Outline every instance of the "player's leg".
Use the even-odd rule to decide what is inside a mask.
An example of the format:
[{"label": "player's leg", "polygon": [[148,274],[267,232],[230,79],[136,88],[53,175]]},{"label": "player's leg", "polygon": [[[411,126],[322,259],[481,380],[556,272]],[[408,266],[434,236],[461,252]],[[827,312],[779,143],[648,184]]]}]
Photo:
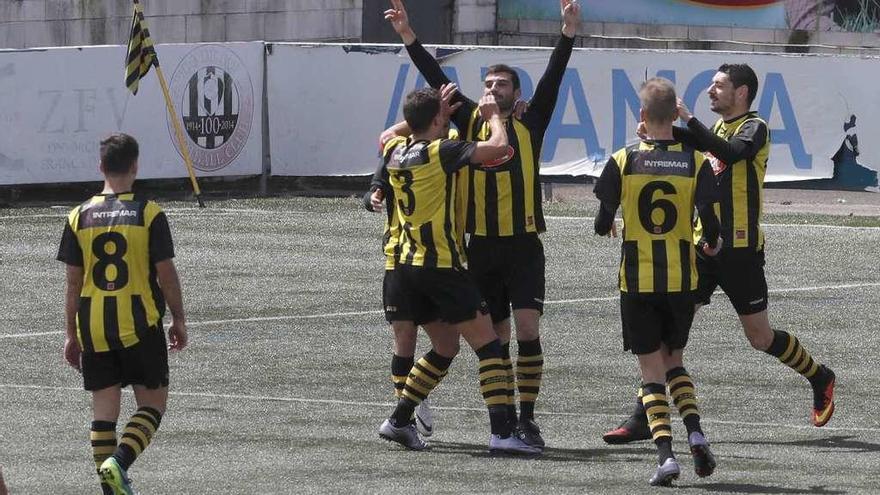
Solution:
[{"label": "player's leg", "polygon": [[516,384],[519,395],[520,416],[518,422],[518,427],[524,439],[530,444],[544,448],[545,444],[540,429],[534,419],[535,406],[542,382],[544,361],[543,351],[538,333],[539,320],[541,314],[538,309],[514,309],[514,316],[517,339]]},{"label": "player's leg", "polygon": [[666,371],[666,384],[670,395],[685,425],[688,435],[688,442],[694,461],[694,468],[697,475],[703,477],[711,475],[717,465],[701,425],[695,384],[683,364],[683,351],[686,346],[695,311],[693,295],[686,293],[682,294],[671,294],[667,296],[667,311],[664,316],[663,355]]},{"label": "player's leg", "polygon": [[510,351],[510,344],[512,332],[511,323],[510,297],[505,284],[505,276],[503,270],[511,254],[510,246],[504,240],[475,236],[471,236],[467,250],[469,274],[487,305],[493,329],[501,344],[502,364],[506,379],[506,403],[508,414],[514,426],[517,416],[515,402],[516,381]]},{"label": "player's leg", "polygon": [[[121,390],[120,385],[115,385],[92,392],[93,419],[90,431],[90,439],[96,471],[100,474],[100,468],[107,459],[112,456],[117,447],[117,435],[116,428],[120,410]],[[102,491],[105,495],[115,494],[110,485],[102,481],[101,485]]]},{"label": "player's leg", "polygon": [[490,317],[477,311],[476,318],[457,324],[456,327],[464,339],[475,352],[479,360],[479,378],[480,390],[489,413],[491,434],[489,445],[490,451],[520,454],[536,454],[541,452],[540,448],[529,445],[514,434],[513,420],[509,416],[507,401],[507,378],[501,358],[501,344],[490,323]]},{"label": "player's leg", "polygon": [[7,487],[4,480],[2,472],[2,469],[0,469],[0,495],[8,495],[8,492]]},{"label": "player's leg", "polygon": [[663,355],[669,353],[663,338],[665,308],[657,301],[663,299],[663,295],[653,295],[628,294],[622,292],[620,301],[622,329],[625,350],[629,350],[638,358],[642,383],[643,396],[642,400],[651,434],[658,451],[658,465],[654,474],[650,479],[650,484],[667,486],[680,474],[680,469],[672,451],[672,436],[669,401],[666,391],[666,363]]},{"label": "player's leg", "polygon": [[678,478],[680,469],[672,451],[671,409],[666,391],[666,382],[665,365],[663,353],[668,350],[661,346],[660,350],[645,354],[637,354],[641,371],[643,396],[642,400],[648,420],[651,433],[658,452],[658,467],[650,481],[650,485],[669,486],[673,480]]},{"label": "player's leg", "polygon": [[[501,344],[501,354],[502,364],[506,378],[506,404],[509,418],[515,423],[517,415],[515,401],[516,387],[516,383],[510,349],[510,343],[512,331],[508,298],[504,295],[499,303],[497,296],[491,299],[496,302],[487,302],[490,309],[490,316],[493,322],[492,327]],[[502,319],[496,323],[495,317]],[[493,314],[492,308],[496,308]],[[500,310],[497,308],[504,308]]]},{"label": "player's leg", "polygon": [[[458,333],[445,331],[448,327],[427,325],[425,327],[432,342],[432,349],[418,360],[408,372],[402,393],[391,416],[382,423],[379,430],[380,437],[390,441],[394,441],[411,450],[424,450],[428,445],[419,437],[416,427],[412,421],[415,410],[444,377],[453,359],[458,351]],[[400,266],[394,271],[398,273],[398,286],[401,293],[407,295],[406,300],[413,313],[413,319],[419,319],[419,315],[437,314],[437,306],[430,296],[433,291],[443,289],[433,275],[436,270],[409,266]]]},{"label": "player's leg", "polygon": [[396,270],[385,270],[383,281],[383,306],[386,319],[389,323],[393,337],[393,353],[391,361],[391,378],[394,388],[394,393],[397,400],[401,397],[407,376],[414,363],[414,355],[417,338],[417,327],[414,322],[413,309],[407,294],[402,288],[400,280],[400,272]]},{"label": "player's leg", "polygon": [[514,315],[518,355],[516,365],[516,381],[519,394],[520,415],[519,426],[524,438],[531,444],[543,447],[544,441],[540,434],[540,430],[534,420],[534,412],[541,386],[544,366],[544,357],[539,332],[539,323],[543,310],[545,291],[545,257],[543,247],[538,234],[513,237],[512,255],[505,278]]},{"label": "player's leg", "polygon": [[[437,339],[431,339],[435,350],[440,354],[446,356],[454,356],[458,355],[460,347],[459,343],[460,339],[452,326],[447,323],[441,321],[432,316],[426,319],[434,320],[427,323],[420,324],[428,335],[438,335],[449,336],[449,338],[443,340],[443,344],[437,344]],[[415,422],[417,429],[423,436],[428,437],[432,436],[434,432],[434,428],[433,413],[430,407],[428,397],[420,402],[415,411]],[[441,381],[448,373],[448,367],[440,376]]]},{"label": "player's leg", "polygon": [[833,395],[836,377],[831,369],[817,362],[795,336],[785,331],[772,329],[767,312],[768,292],[764,272],[764,252],[732,255],[725,259],[723,287],[739,316],[744,332],[752,347],[773,356],[808,380],[813,391],[812,423],[816,426],[824,426],[830,419],[834,411]]},{"label": "player's leg", "polygon": [[113,455],[105,460],[100,469],[102,479],[114,489],[117,494],[127,494],[132,493],[127,474],[128,470],[138,457],[150,444],[159,426],[166,407],[169,381],[168,355],[167,344],[161,323],[143,334],[135,346],[119,351],[122,374],[122,385],[131,384],[135,394],[136,403],[138,408],[128,421]]},{"label": "player's leg", "polygon": [[403,321],[392,321],[390,325],[393,337],[393,353],[391,363],[391,378],[394,389],[395,397],[399,399],[402,394],[408,374],[414,363],[414,356],[417,339],[417,328],[413,321],[409,320]]},{"label": "player's leg", "polygon": [[[92,398],[93,419],[90,431],[90,441],[97,474],[100,478],[100,465],[115,452],[117,444],[117,436],[116,429],[120,408],[121,388],[120,384],[124,380],[118,351],[97,353],[84,352],[81,359],[84,388],[91,392]],[[102,492],[106,495],[116,493],[110,486],[102,480],[101,485]]]},{"label": "player's leg", "polygon": [[412,420],[416,409],[446,375],[448,369],[458,351],[458,333],[446,325],[425,325],[425,329],[432,341],[432,349],[418,360],[409,371],[402,394],[391,416],[380,426],[380,437],[396,442],[412,450],[423,450],[428,446],[418,435],[416,427]]}]

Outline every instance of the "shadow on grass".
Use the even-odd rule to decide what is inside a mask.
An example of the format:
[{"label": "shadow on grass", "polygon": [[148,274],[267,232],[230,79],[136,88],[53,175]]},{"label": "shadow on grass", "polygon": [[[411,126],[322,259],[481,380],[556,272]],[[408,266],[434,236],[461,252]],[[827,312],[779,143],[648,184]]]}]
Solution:
[{"label": "shadow on grass", "polygon": [[701,489],[710,492],[736,493],[757,494],[805,494],[838,495],[846,494],[846,491],[829,489],[824,486],[811,486],[807,488],[794,488],[746,483],[710,483],[708,484],[698,484],[688,485],[680,484],[675,486],[678,488],[690,488]]},{"label": "shadow on grass", "polygon": [[[655,457],[655,450],[653,446],[639,447],[626,447],[591,449],[568,449],[547,447],[541,455],[518,455],[488,452],[486,444],[477,444],[456,442],[430,441],[431,452],[439,454],[463,454],[478,458],[517,458],[530,459],[545,462],[646,462],[646,459]],[[620,455],[632,456],[628,458],[621,458]]]},{"label": "shadow on grass", "polygon": [[720,441],[715,443],[747,445],[764,445],[785,446],[808,447],[824,449],[831,449],[844,450],[856,453],[876,453],[880,452],[880,444],[863,441],[854,436],[839,435],[829,437],[805,440],[789,441],[773,441],[769,440],[755,441]]}]

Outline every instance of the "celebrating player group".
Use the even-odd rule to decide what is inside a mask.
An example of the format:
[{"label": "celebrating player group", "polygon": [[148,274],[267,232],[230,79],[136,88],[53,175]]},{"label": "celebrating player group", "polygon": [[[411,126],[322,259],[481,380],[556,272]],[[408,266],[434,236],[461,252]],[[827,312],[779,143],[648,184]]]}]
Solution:
[{"label": "celebrating player group", "polygon": [[[479,387],[489,413],[489,451],[538,456],[546,446],[534,414],[542,383],[544,361],[539,328],[545,296],[545,259],[540,234],[545,231],[538,164],[544,135],[552,116],[563,75],[572,52],[581,15],[577,0],[560,0],[562,32],[529,104],[520,103],[521,89],[517,70],[502,64],[488,66],[483,93],[477,102],[462,95],[413,33],[402,0],[392,0],[385,17],[400,36],[411,59],[431,88],[410,92],[403,105],[404,120],[381,134],[383,158],[364,199],[368,211],[385,211],[383,306],[394,336],[391,372],[397,403],[390,417],[380,425],[379,436],[413,450],[425,450],[434,426],[426,399],[446,374],[463,338],[479,357]],[[619,281],[623,347],[637,356],[642,381],[633,413],[602,438],[610,445],[654,439],[659,459],[649,483],[666,486],[679,477],[681,468],[673,453],[670,397],[685,426],[695,474],[709,477],[717,465],[701,423],[695,387],[682,358],[696,310],[720,287],[732,302],[749,343],[805,377],[813,391],[812,422],[818,428],[828,423],[834,411],[835,373],[815,360],[793,334],[771,328],[768,316],[768,293],[764,272],[764,235],[761,227],[763,182],[770,149],[768,125],[750,108],[758,89],[757,76],[747,64],[720,65],[706,93],[719,119],[710,129],[692,115],[666,78],[649,78],[640,89],[639,143],[614,152],[593,189],[600,202],[594,225],[595,235],[617,237],[615,215],[620,208],[623,222]],[[428,333],[433,348],[418,360],[414,358],[418,325]],[[515,364],[510,350],[514,330],[516,338]]]}]

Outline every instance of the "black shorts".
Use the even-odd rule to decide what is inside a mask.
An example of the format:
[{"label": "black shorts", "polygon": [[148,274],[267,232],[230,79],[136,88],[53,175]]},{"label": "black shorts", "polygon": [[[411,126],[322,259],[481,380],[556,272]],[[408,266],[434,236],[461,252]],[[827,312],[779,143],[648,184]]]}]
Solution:
[{"label": "black shorts", "polygon": [[[431,307],[425,305],[423,300],[413,301],[412,294],[403,287],[399,270],[385,270],[383,281],[383,305],[386,321],[390,323],[396,321],[411,321],[418,325],[429,323],[437,319],[436,311]],[[415,304],[419,301],[423,304]]]},{"label": "black shorts", "polygon": [[697,295],[697,303],[707,305],[711,303],[711,295],[719,285],[729,299],[739,315],[748,315],[758,313],[767,309],[768,301],[768,290],[764,272],[765,258],[763,249],[757,252],[744,248],[727,250],[722,249],[717,258],[698,256],[696,263],[699,276]]},{"label": "black shorts", "polygon": [[164,333],[161,323],[143,334],[139,343],[124,349],[104,352],[82,353],[82,372],[85,390],[95,391],[116,385],[123,387],[130,385],[142,385],[150,390],[169,386],[168,352]]},{"label": "black shorts", "polygon": [[672,293],[632,294],[621,292],[621,310],[624,350],[631,350],[633,354],[649,354],[660,349],[663,342],[669,350],[684,349],[687,343],[695,311],[693,292]]},{"label": "black shorts", "polygon": [[400,265],[395,269],[401,289],[409,298],[412,307],[418,308],[422,315],[427,314],[436,315],[440,320],[453,324],[471,320],[476,317],[478,311],[484,314],[489,312],[474,283],[466,271],[462,269],[444,268],[429,268],[407,265]]},{"label": "black shorts", "polygon": [[537,234],[526,234],[509,237],[491,237],[471,236],[467,248],[468,268],[480,292],[488,304],[493,323],[498,323],[510,317],[511,309],[535,309],[543,313],[545,290],[545,258],[542,242]]}]

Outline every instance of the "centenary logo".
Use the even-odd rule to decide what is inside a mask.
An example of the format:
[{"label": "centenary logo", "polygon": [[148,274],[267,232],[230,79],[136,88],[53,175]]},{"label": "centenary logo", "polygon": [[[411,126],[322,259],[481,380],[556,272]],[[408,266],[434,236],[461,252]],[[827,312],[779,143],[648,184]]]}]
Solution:
[{"label": "centenary logo", "polygon": [[[212,172],[222,169],[235,160],[247,143],[252,129],[254,113],[254,89],[249,73],[240,58],[231,50],[219,45],[201,45],[185,55],[175,70],[171,80],[171,93],[180,111],[184,132],[189,139],[188,144],[194,167],[202,171]],[[169,114],[167,118],[168,129],[177,150],[181,152],[179,143],[175,137],[173,123]]]}]

